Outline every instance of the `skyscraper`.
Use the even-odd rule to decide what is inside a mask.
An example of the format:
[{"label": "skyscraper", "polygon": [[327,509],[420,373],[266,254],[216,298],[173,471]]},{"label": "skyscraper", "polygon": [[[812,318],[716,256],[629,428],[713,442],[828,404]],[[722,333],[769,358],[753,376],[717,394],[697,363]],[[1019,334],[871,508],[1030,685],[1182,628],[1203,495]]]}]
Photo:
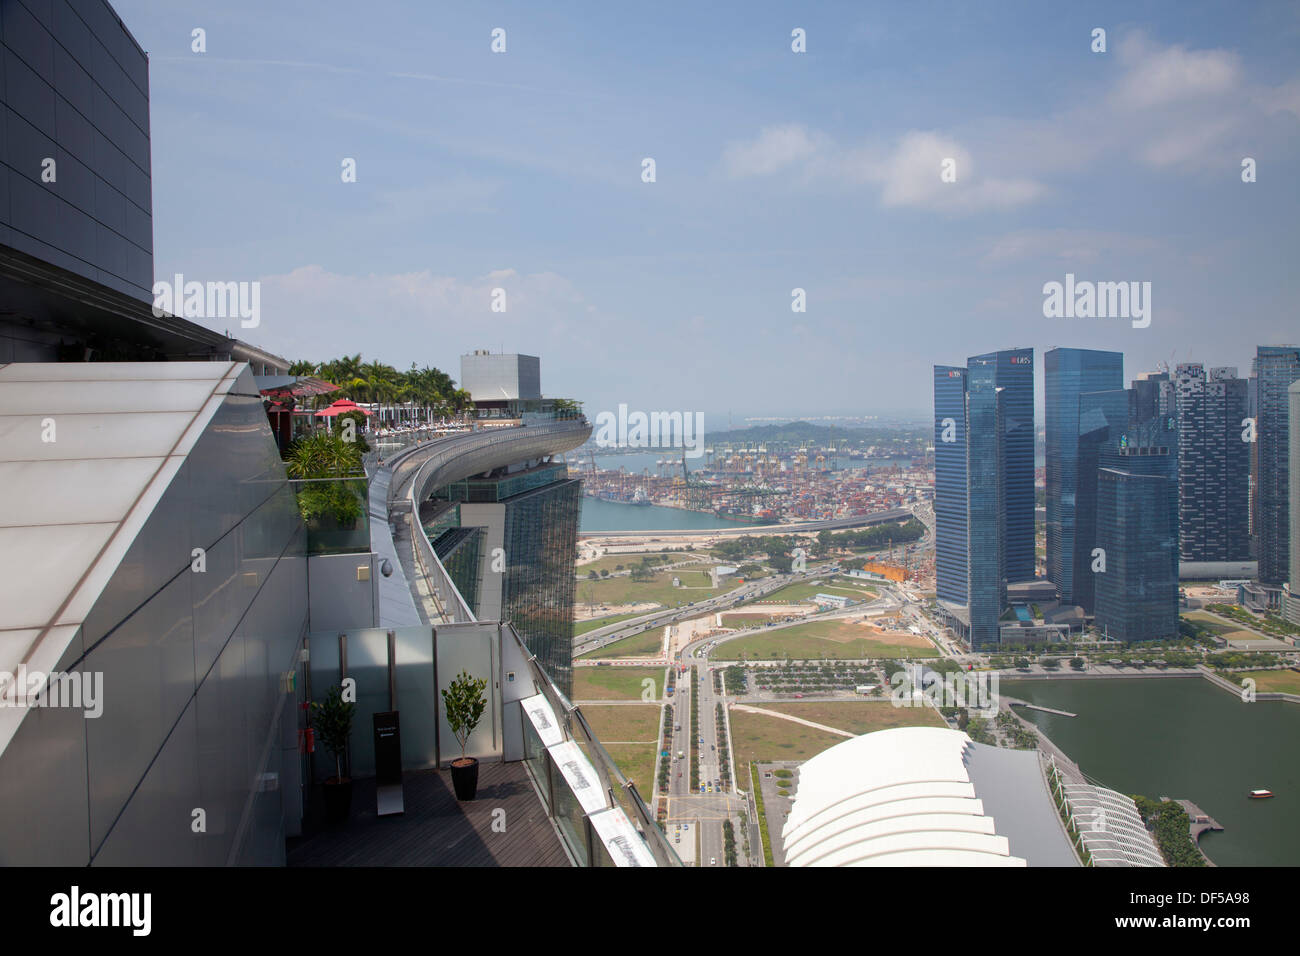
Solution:
[{"label": "skyscraper", "polygon": [[935,435],[935,500],[936,594],[939,601],[963,607],[967,604],[968,587],[967,572],[968,530],[967,526],[966,369],[960,367],[934,366]]},{"label": "skyscraper", "polygon": [[968,528],[968,600],[970,623],[969,641],[972,647],[996,645],[998,641],[998,621],[1004,604],[1007,560],[1006,526],[1005,411],[1003,388],[997,385],[997,361],[988,357],[970,359],[967,394],[968,431],[967,454],[968,490],[967,510]]},{"label": "skyscraper", "polygon": [[1243,561],[1249,559],[1249,496],[1250,444],[1243,439],[1243,421],[1248,418],[1248,382],[1238,377],[1235,368],[1211,368],[1208,377],[1202,363],[1188,363],[1177,366],[1174,387],[1178,427],[1180,560],[1198,562]]},{"label": "skyscraper", "polygon": [[[1123,388],[1123,354],[1116,352],[1081,349],[1059,348],[1045,353],[1046,474],[1046,563],[1048,579],[1056,585],[1063,604],[1082,604],[1076,593],[1076,523],[1079,475],[1080,429],[1080,396],[1085,393]],[[1088,511],[1086,515],[1090,521],[1095,513]],[[1088,551],[1084,550],[1083,559],[1086,563]]]},{"label": "skyscraper", "polygon": [[1009,349],[968,358],[968,370],[991,365],[995,387],[1000,390],[999,406],[1001,411],[1000,461],[1003,503],[1002,530],[1006,578],[1009,582],[1030,581],[1035,578],[1034,407],[1033,349]]},{"label": "skyscraper", "polygon": [[1258,578],[1262,585],[1277,587],[1286,580],[1289,560],[1289,429],[1288,388],[1300,378],[1300,348],[1293,346],[1258,346],[1255,362],[1258,410],[1256,425],[1257,483],[1255,491],[1255,528],[1259,566]]},{"label": "skyscraper", "polygon": [[1095,592],[1095,622],[1112,640],[1135,641],[1176,637],[1178,621],[1178,508],[1176,422],[1168,416],[1139,421],[1133,416],[1138,404],[1136,388],[1130,392],[1130,419],[1127,429],[1116,438],[1112,428],[1110,439],[1101,446],[1096,484],[1096,545],[1104,562],[1094,576]]},{"label": "skyscraper", "polygon": [[1290,546],[1288,580],[1288,589],[1284,596],[1283,609],[1285,619],[1294,624],[1300,624],[1300,579],[1300,544],[1300,380],[1291,384],[1288,391],[1289,405],[1289,524]]},{"label": "skyscraper", "polygon": [[998,644],[1000,620],[1007,582],[1034,579],[1033,412],[1033,358],[1031,349],[997,351],[969,358],[967,368],[938,366],[934,370],[936,475],[936,585],[939,602],[954,628],[975,647]]},{"label": "skyscraper", "polygon": [[1073,602],[1090,614],[1096,612],[1096,587],[1099,563],[1098,518],[1098,477],[1104,461],[1107,465],[1112,463],[1109,453],[1112,441],[1116,442],[1127,426],[1130,412],[1130,393],[1128,389],[1117,388],[1102,391],[1081,393],[1079,400],[1078,447],[1073,565],[1075,571],[1072,581]]}]

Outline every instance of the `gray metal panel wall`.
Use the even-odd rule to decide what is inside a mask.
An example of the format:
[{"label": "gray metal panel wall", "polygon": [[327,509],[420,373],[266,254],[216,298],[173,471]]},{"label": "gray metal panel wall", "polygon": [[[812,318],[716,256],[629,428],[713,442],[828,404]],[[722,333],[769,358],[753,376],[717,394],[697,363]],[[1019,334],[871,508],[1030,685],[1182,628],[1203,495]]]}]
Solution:
[{"label": "gray metal panel wall", "polygon": [[[307,621],[307,565],[304,529],[247,370],[162,498],[86,620],[85,657],[78,639],[60,667],[104,674],[103,715],[92,720],[73,709],[33,710],[0,759],[0,861],[6,864],[219,865],[231,862],[275,864],[283,861],[284,827],[281,814],[286,706],[280,676],[292,668]],[[207,547],[207,571],[190,571],[190,544]],[[196,807],[206,811],[207,832],[197,834],[190,827]]]},{"label": "gray metal panel wall", "polygon": [[[0,141],[5,144],[0,155],[0,241],[136,298],[152,300],[153,273],[151,202],[151,172],[147,59],[104,0],[6,0],[0,4]],[[41,179],[46,158],[56,161],[54,181]]]}]

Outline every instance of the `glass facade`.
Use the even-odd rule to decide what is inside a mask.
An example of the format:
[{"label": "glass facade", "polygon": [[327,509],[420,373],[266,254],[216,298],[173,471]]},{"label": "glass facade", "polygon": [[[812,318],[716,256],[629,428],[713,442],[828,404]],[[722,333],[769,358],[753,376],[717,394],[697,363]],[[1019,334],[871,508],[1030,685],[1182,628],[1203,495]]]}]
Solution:
[{"label": "glass facade", "polygon": [[1080,398],[1083,393],[1123,388],[1123,353],[1081,349],[1051,349],[1045,355],[1046,494],[1046,575],[1057,587],[1063,604],[1079,604],[1076,594],[1076,523],[1079,476],[1080,434]]},{"label": "glass facade", "polygon": [[1075,527],[1072,564],[1076,571],[1072,580],[1073,603],[1084,608],[1086,613],[1095,613],[1097,574],[1092,570],[1095,558],[1093,552],[1100,544],[1097,533],[1098,512],[1097,481],[1103,458],[1112,434],[1120,435],[1128,422],[1129,392],[1121,388],[1081,394],[1079,398],[1078,445],[1076,488]]},{"label": "glass facade", "polygon": [[935,458],[936,588],[938,600],[964,606],[967,602],[967,560],[966,385],[966,368],[934,366]]},{"label": "glass facade", "polygon": [[[472,478],[440,488],[436,497],[469,505],[498,504],[503,507],[499,518],[501,538],[496,539],[492,530],[481,525],[490,519],[466,517],[462,509],[440,512],[434,528],[426,529],[434,540],[434,548],[473,614],[490,613],[499,606],[503,617],[514,625],[540,663],[567,696],[572,687],[572,627],[575,581],[573,566],[581,508],[581,481],[567,478],[567,465],[549,463],[493,478]],[[500,540],[504,555],[501,568],[495,568],[489,540]],[[497,580],[500,584],[499,604],[489,592]]]},{"label": "glass facade", "polygon": [[1008,581],[1030,581],[1035,578],[1034,403],[1033,349],[1009,349],[968,358],[968,369],[992,367],[995,385],[1000,392],[999,405],[1001,412],[1000,462],[1003,504],[1002,527],[1002,544],[1005,560],[1005,576]]},{"label": "glass facade", "polygon": [[970,642],[973,647],[997,645],[999,632],[998,620],[1002,611],[1006,580],[1005,517],[1005,463],[1003,391],[997,384],[998,370],[996,362],[972,358],[968,374],[968,486],[969,586]]},{"label": "glass facade", "polygon": [[1213,368],[1208,374],[1201,363],[1188,363],[1177,366],[1174,383],[1178,429],[1180,558],[1184,561],[1244,561],[1249,559],[1249,498],[1250,444],[1243,439],[1243,420],[1248,417],[1247,381],[1237,377],[1235,368]]},{"label": "glass facade", "polygon": [[0,7],[0,185],[0,242],[136,298],[152,301],[153,269],[148,59],[105,0],[4,0]]},{"label": "glass facade", "polygon": [[581,481],[564,479],[506,500],[505,544],[506,564],[503,597],[504,615],[520,633],[527,647],[536,654],[542,667],[567,697],[572,693],[572,641],[575,582],[573,567],[581,508]]},{"label": "glass facade", "polygon": [[1176,456],[1171,448],[1129,448],[1124,455],[1126,468],[1102,468],[1098,475],[1098,540],[1107,557],[1106,572],[1096,576],[1096,623],[1111,640],[1138,641],[1176,637],[1178,620],[1178,546],[1176,498]]},{"label": "glass facade", "polygon": [[1085,394],[1081,400],[1081,416],[1080,489],[1088,494],[1077,511],[1081,530],[1086,525],[1089,512],[1094,514],[1092,545],[1076,549],[1076,564],[1081,570],[1086,559],[1090,573],[1077,578],[1078,590],[1090,603],[1083,606],[1095,612],[1095,624],[1114,640],[1137,641],[1177,636],[1178,616],[1178,486],[1177,421],[1170,415],[1139,421],[1137,417],[1147,409],[1137,388]]},{"label": "glass facade", "polygon": [[1257,478],[1255,492],[1255,529],[1259,567],[1258,578],[1262,584],[1276,586],[1285,582],[1288,576],[1289,520],[1288,484],[1289,422],[1287,393],[1290,385],[1300,379],[1300,348],[1292,346],[1259,346],[1255,362],[1258,407],[1256,429]]}]

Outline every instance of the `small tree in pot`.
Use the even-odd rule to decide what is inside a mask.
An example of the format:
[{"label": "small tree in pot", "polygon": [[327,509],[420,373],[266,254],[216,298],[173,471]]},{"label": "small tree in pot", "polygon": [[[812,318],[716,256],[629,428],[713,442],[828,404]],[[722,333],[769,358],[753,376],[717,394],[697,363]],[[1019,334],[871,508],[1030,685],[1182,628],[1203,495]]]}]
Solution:
[{"label": "small tree in pot", "polygon": [[353,783],[350,777],[344,777],[342,768],[350,737],[355,709],[354,703],[344,701],[340,686],[330,688],[324,701],[313,701],[311,705],[314,726],[324,746],[336,757],[336,775],[325,780],[323,785],[327,818],[331,822],[339,822],[347,819],[350,811]]},{"label": "small tree in pot", "polygon": [[461,747],[461,757],[451,762],[453,785],[457,798],[461,800],[472,800],[476,796],[478,773],[478,759],[464,755],[467,741],[481,719],[486,705],[484,694],[487,684],[485,679],[475,678],[463,670],[442,693],[448,723]]}]

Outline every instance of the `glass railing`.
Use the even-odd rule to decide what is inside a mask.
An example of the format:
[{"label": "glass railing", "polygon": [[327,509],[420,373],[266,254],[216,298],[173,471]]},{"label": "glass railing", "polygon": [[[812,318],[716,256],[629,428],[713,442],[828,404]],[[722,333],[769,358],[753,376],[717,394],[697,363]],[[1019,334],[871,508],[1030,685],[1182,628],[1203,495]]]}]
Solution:
[{"label": "glass railing", "polygon": [[[575,744],[591,765],[600,786],[602,802],[601,809],[584,811],[582,801],[572,785],[573,769],[562,770],[556,757],[563,758],[566,752],[559,746],[547,747],[547,754],[532,753],[526,763],[540,789],[558,794],[551,811],[572,853],[583,864],[595,866],[643,866],[646,852],[655,866],[682,866],[681,862],[633,782],[625,776],[594,734],[579,707],[571,703],[539,664],[510,624],[501,627],[527,657],[534,684],[546,701],[566,742]],[[607,827],[602,812],[615,811],[631,826],[620,834]],[[525,711],[522,723],[532,731],[527,700],[519,702]],[[623,839],[635,835],[634,844]],[[577,823],[580,816],[586,826]]]},{"label": "glass railing", "polygon": [[290,482],[295,494],[300,514],[307,530],[307,551],[310,555],[370,552],[370,533],[368,511],[368,479],[361,476],[354,477],[294,480]]}]

